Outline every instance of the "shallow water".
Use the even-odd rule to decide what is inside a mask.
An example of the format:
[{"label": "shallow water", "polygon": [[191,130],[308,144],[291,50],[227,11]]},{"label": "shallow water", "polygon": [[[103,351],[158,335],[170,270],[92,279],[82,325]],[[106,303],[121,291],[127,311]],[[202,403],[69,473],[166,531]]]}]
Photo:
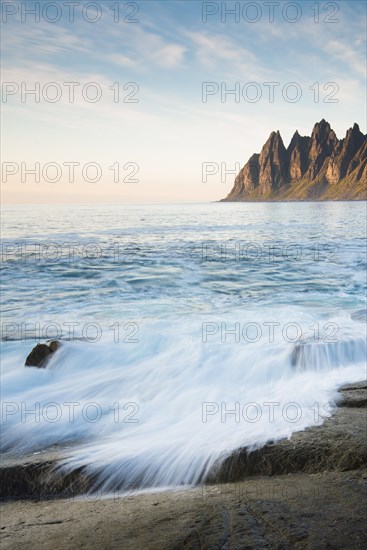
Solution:
[{"label": "shallow water", "polygon": [[[366,203],[334,203],[298,203],[86,206],[66,207],[8,207],[3,211],[2,276],[3,309],[2,328],[2,448],[8,452],[38,451],[54,444],[70,445],[66,469],[82,465],[99,474],[99,485],[106,490],[119,486],[161,487],[198,483],[215,462],[242,445],[253,448],[322,421],[332,411],[339,385],[366,377],[365,311],[366,263]],[[24,360],[35,342],[57,337],[64,343],[45,369],[24,369]],[[294,351],[301,342],[301,353]]]}]

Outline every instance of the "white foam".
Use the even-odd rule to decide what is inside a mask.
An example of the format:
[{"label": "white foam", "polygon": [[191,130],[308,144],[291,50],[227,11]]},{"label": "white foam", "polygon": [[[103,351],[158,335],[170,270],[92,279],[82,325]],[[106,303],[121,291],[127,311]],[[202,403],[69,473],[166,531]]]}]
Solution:
[{"label": "white foam", "polygon": [[[364,379],[366,372],[363,357],[363,324],[350,322],[347,333],[348,346],[335,345],[328,354],[320,353],[322,344],[309,344],[304,369],[292,368],[291,357],[294,346],[276,332],[274,342],[261,338],[259,342],[235,342],[229,337],[225,344],[218,338],[202,343],[202,322],[215,319],[196,319],[179,322],[165,321],[144,323],[140,331],[138,344],[114,343],[112,336],[94,344],[82,342],[65,342],[45,369],[23,368],[24,359],[30,348],[30,343],[8,342],[4,344],[2,391],[3,405],[2,448],[14,452],[38,451],[51,445],[72,446],[66,450],[69,456],[63,464],[68,469],[83,466],[98,474],[98,487],[106,491],[136,485],[140,487],[171,487],[183,484],[191,485],[197,483],[215,462],[239,447],[259,447],[268,441],[290,436],[293,432],[321,422],[332,410],[331,406],[337,398],[337,387],[344,383]],[[277,314],[281,323],[293,317],[286,308]],[[270,318],[254,311],[250,318],[260,323]],[[25,415],[25,409],[31,410],[38,406],[39,413]],[[310,327],[314,319],[304,316],[303,322]],[[74,419],[70,420],[71,403],[74,403]],[[231,410],[238,410],[239,414],[224,414]],[[102,416],[94,422],[98,410]],[[203,411],[215,413],[203,416]],[[12,402],[18,411],[11,410]]]}]

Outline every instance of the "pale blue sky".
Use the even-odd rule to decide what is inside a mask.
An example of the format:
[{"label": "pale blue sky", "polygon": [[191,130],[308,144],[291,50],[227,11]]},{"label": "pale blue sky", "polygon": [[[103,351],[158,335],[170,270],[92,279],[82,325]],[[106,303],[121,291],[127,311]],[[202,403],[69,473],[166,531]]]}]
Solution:
[{"label": "pale blue sky", "polygon": [[[237,2],[210,2],[172,0],[125,2],[100,1],[101,17],[95,24],[84,20],[82,9],[88,2],[76,1],[74,21],[70,23],[67,3],[59,0],[61,19],[55,23],[47,21],[57,14],[53,7],[36,23],[33,16],[24,14],[20,2],[3,2],[2,47],[2,78],[4,83],[26,83],[30,88],[39,81],[41,89],[49,82],[57,82],[62,92],[60,102],[46,102],[41,95],[39,104],[29,95],[23,103],[20,91],[3,98],[3,131],[8,137],[2,149],[3,161],[19,164],[19,172],[2,184],[4,202],[190,201],[217,200],[226,195],[233,184],[233,174],[222,181],[220,172],[202,181],[202,162],[223,163],[230,171],[239,162],[242,166],[253,152],[258,152],[272,130],[280,130],[287,146],[295,128],[302,134],[310,134],[314,122],[327,118],[339,137],[356,121],[366,133],[365,87],[366,7],[363,1],[317,2],[274,2],[274,22],[269,21],[269,7],[266,2],[256,2],[259,21],[251,23],[241,14],[239,22],[229,15],[221,21],[221,6],[234,7]],[[202,101],[202,82],[214,82],[232,89],[238,81],[241,90],[248,83],[255,82],[262,95],[258,102],[245,101],[241,95],[239,103],[231,95],[222,103],[220,92]],[[62,168],[62,178],[54,184],[42,179],[38,184],[30,174],[21,182],[21,161],[30,167],[39,161],[41,167],[50,162],[58,162]],[[138,103],[115,103],[110,85],[134,82],[139,86]],[[111,167],[117,161],[122,167],[128,163],[140,166],[133,183],[114,183]],[[102,99],[94,104],[84,100],[80,89],[88,82],[97,82],[102,92]],[[84,181],[80,168],[89,161],[101,165],[101,180],[95,183]],[[295,103],[284,100],[281,89],[290,82],[296,82],[303,96]],[[80,162],[81,167],[76,167],[74,184],[68,181],[68,171],[63,162]],[[63,82],[77,82],[74,104],[69,102],[68,89]],[[273,103],[269,102],[269,89],[264,82],[278,82]],[[321,100],[314,102],[314,92],[308,88],[318,82]],[[139,10],[133,17],[138,23],[122,22],[134,9],[135,3]],[[120,7],[120,21],[114,23],[113,4]],[[325,103],[326,94],[337,90],[333,97],[337,102]],[[317,5],[320,11],[318,24],[310,7]],[[219,9],[203,22],[203,10],[209,11]],[[253,7],[246,12],[249,20],[257,17]],[[121,91],[121,98],[134,91],[132,86]],[[121,172],[123,177],[132,172],[131,164]],[[4,20],[4,11],[19,11]],[[86,15],[91,18],[97,13],[92,6]],[[284,20],[284,16],[289,19],[300,17],[295,23]],[[331,82],[335,84],[323,91],[324,84]],[[30,9],[36,2],[27,1],[25,5]],[[40,2],[41,9],[51,2]],[[238,2],[241,9],[249,2]],[[289,88],[290,98],[296,89]]]}]

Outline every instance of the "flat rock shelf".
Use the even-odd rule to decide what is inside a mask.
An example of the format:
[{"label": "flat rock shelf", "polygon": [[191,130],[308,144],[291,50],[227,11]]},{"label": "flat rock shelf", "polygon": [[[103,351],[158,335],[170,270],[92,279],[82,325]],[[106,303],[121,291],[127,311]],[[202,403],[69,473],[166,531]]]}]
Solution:
[{"label": "flat rock shelf", "polygon": [[367,381],[340,388],[341,399],[335,414],[322,425],[294,434],[290,439],[271,444],[249,454],[243,449],[233,454],[201,486],[191,489],[110,495],[106,497],[91,496],[77,497],[92,487],[94,480],[79,471],[61,477],[54,468],[62,456],[61,448],[28,457],[5,457],[1,467],[1,549],[33,548],[36,541],[38,549],[91,548],[99,547],[124,549],[148,548],[152,550],[207,549],[341,549],[361,549],[366,547],[365,511],[367,472]]}]

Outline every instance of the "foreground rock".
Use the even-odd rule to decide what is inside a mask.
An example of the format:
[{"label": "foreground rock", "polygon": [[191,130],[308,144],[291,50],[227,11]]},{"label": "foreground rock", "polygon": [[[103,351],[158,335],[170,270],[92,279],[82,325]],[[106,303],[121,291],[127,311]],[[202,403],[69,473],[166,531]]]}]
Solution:
[{"label": "foreground rock", "polygon": [[365,487],[367,479],[367,469],[355,471],[308,474],[294,474],[283,476],[250,478],[243,482],[224,485],[205,485],[191,490],[143,494],[115,495],[108,499],[90,498],[82,500],[68,499],[37,502],[11,501],[0,504],[1,520],[0,540],[2,550],[20,549],[25,550],[65,550],[69,549],[84,550],[99,548],[115,550],[260,550],[358,550],[366,548],[367,540],[365,525]]},{"label": "foreground rock", "polygon": [[60,342],[55,340],[50,342],[49,344],[38,344],[35,346],[27,357],[25,362],[25,366],[42,368],[46,367],[47,364],[52,354],[58,350],[60,346]]},{"label": "foreground rock", "polygon": [[[367,467],[367,381],[343,387],[340,391],[340,402],[335,414],[324,422],[322,426],[311,427],[302,432],[294,433],[291,438],[268,444],[257,450],[250,452],[245,448],[235,452],[218,465],[203,482],[217,484],[232,482],[246,479],[250,476],[264,475],[268,476],[298,473],[317,473],[327,471],[344,471]],[[10,456],[3,458],[0,469],[0,494],[5,498],[39,499],[59,496],[68,497],[82,494],[92,490],[97,480],[83,468],[66,474],[59,471],[58,464],[63,457],[63,449],[53,449],[39,454],[15,458]],[[115,490],[121,489],[116,485]]]},{"label": "foreground rock", "polygon": [[324,200],[367,200],[367,136],[360,131],[358,124],[349,129],[344,139],[339,140],[327,121],[322,120],[314,126],[311,136],[300,136],[297,130],[288,147],[285,147],[279,131],[271,133],[260,154],[254,154],[236,177],[232,190],[223,201]]},{"label": "foreground rock", "polygon": [[[44,453],[21,458],[4,457],[0,470],[2,495],[9,498],[0,504],[1,525],[0,540],[2,549],[45,550],[88,549],[100,548],[132,550],[143,547],[152,550],[256,550],[264,548],[271,550],[359,550],[367,547],[367,533],[365,527],[365,509],[367,476],[366,429],[367,382],[349,385],[341,389],[339,407],[334,415],[320,427],[312,428],[250,454],[244,449],[233,455],[205,482],[195,489],[142,494],[116,492],[107,499],[98,495],[76,500],[75,495],[85,492],[93,486],[94,480],[81,470],[61,476],[56,466],[62,455],[62,450],[55,448]],[[38,499],[57,495],[67,498],[42,501]],[[223,482],[238,479],[236,483]]]},{"label": "foreground rock", "polygon": [[314,473],[326,471],[345,471],[358,468],[367,467],[367,381],[345,386],[340,390],[340,401],[334,415],[326,420],[322,425],[308,428],[302,432],[294,433],[291,438],[268,444],[261,448],[250,452],[245,448],[237,451],[228,457],[213,470],[207,481],[215,483],[231,482],[245,479],[249,476],[264,475],[277,475],[302,472],[309,473]]},{"label": "foreground rock", "polygon": [[2,499],[40,499],[56,497],[56,496],[65,498],[74,496],[84,494],[91,490],[95,481],[93,477],[84,474],[82,469],[78,469],[68,473],[60,473],[58,465],[63,456],[61,449],[53,450],[54,449],[34,455],[28,455],[18,458],[9,457],[2,458],[0,469],[0,494]]}]

